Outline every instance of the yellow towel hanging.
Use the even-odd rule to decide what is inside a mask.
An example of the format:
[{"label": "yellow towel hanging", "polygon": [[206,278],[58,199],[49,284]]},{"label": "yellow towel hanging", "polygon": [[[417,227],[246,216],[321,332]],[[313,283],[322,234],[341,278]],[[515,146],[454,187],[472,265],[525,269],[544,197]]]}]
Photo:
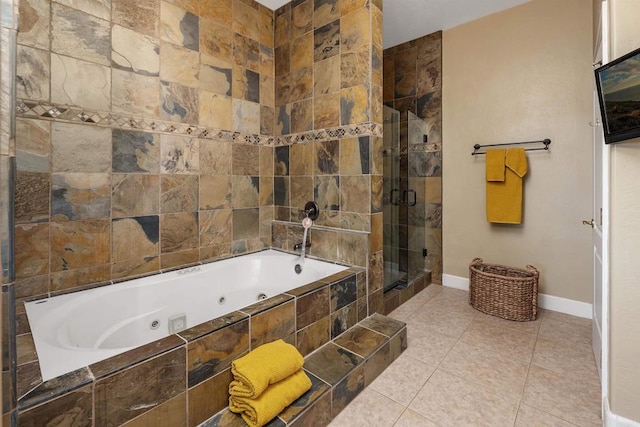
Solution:
[{"label": "yellow towel hanging", "polygon": [[[523,148],[511,148],[506,150],[504,171],[505,169],[504,181],[491,181],[487,178],[491,175],[487,169],[486,196],[486,208],[487,220],[493,223],[520,224],[522,220],[523,178],[526,174],[528,170],[526,156]],[[489,162],[486,167],[489,168]]]}]

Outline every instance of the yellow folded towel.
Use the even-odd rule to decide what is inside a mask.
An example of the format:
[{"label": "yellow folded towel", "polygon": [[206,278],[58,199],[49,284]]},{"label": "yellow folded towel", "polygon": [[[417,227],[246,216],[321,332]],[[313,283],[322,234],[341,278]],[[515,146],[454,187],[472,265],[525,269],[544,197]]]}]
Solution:
[{"label": "yellow folded towel", "polygon": [[508,150],[502,149],[492,149],[486,151],[486,180],[489,182],[503,182],[505,179],[505,165],[506,151]]},{"label": "yellow folded towel", "polygon": [[296,348],[280,339],[260,346],[246,355],[232,362],[231,369],[234,379],[229,386],[229,394],[237,397],[256,398],[271,384],[277,383],[301,369],[305,360]]},{"label": "yellow folded towel", "polygon": [[260,396],[255,399],[244,398],[235,396],[230,396],[229,401],[229,410],[235,413],[240,413],[244,421],[251,427],[258,427],[262,426],[278,415],[282,411],[311,388],[312,383],[302,369],[287,378],[280,381],[269,386]]},{"label": "yellow folded towel", "polygon": [[486,205],[487,221],[494,223],[519,224],[522,222],[522,205],[523,185],[522,178],[527,174],[527,162],[525,153],[523,148],[507,149],[505,160],[505,178],[503,182],[491,181],[487,180],[486,185]]}]

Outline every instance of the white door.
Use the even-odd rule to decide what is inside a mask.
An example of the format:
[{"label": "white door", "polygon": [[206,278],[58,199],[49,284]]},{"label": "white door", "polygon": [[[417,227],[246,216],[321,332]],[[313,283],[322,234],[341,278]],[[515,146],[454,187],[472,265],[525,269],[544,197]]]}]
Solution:
[{"label": "white door", "polygon": [[[604,144],[602,121],[594,78],[593,142],[593,151],[594,157],[593,170],[594,188],[592,226],[593,247],[594,283],[592,337],[593,349],[602,385],[602,396],[607,396],[608,374],[608,259],[609,177],[609,147]],[[598,30],[595,54],[595,63],[605,63],[608,58],[607,2],[603,1],[602,17]]]}]

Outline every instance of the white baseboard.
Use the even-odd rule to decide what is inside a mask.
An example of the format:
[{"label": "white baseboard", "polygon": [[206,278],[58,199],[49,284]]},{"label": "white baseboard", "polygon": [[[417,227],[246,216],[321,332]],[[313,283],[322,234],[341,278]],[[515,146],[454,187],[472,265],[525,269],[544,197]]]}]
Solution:
[{"label": "white baseboard", "polygon": [[[591,319],[593,314],[592,312],[593,308],[591,304],[545,294],[538,294],[538,306],[542,308],[585,318]],[[469,291],[469,279],[463,277],[446,274],[442,274],[443,286],[449,287],[466,291]]]},{"label": "white baseboard", "polygon": [[604,424],[605,427],[640,427],[640,423],[627,419],[621,416],[615,414],[611,412],[608,398],[603,396]]}]

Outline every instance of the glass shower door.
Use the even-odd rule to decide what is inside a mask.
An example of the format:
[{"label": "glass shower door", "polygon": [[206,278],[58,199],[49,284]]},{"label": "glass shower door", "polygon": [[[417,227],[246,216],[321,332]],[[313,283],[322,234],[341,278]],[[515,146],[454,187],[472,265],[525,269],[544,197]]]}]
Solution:
[{"label": "glass shower door", "polygon": [[400,223],[400,207],[402,203],[403,192],[401,188],[400,147],[400,112],[384,105],[383,152],[383,192],[383,229],[384,285],[385,291],[394,287],[400,282],[406,279],[406,274],[401,267],[400,250],[405,245],[401,242]]},{"label": "glass shower door", "polygon": [[426,203],[426,180],[428,165],[426,158],[426,151],[427,146],[425,137],[428,133],[425,121],[409,111],[407,119],[407,147],[408,165],[407,169],[408,185],[404,198],[406,202],[408,214],[407,223],[407,278],[409,283],[424,273],[425,268],[426,228],[428,224],[433,221],[434,213],[430,212],[430,205]]}]

